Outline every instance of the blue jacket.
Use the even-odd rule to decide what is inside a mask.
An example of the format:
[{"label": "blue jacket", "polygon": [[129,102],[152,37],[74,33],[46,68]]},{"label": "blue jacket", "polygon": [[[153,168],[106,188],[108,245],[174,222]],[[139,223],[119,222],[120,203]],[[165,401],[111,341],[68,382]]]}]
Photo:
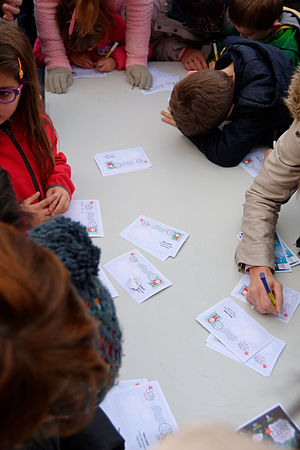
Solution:
[{"label": "blue jacket", "polygon": [[224,42],[226,47],[222,55],[216,64],[215,70],[221,70],[233,62],[235,72],[234,107],[230,117],[230,123],[224,126],[222,130],[218,128],[211,134],[188,136],[191,141],[213,162],[224,167],[232,167],[240,163],[253,147],[261,143],[265,139],[264,143],[271,147],[275,131],[278,136],[286,130],[292,121],[288,110],[283,101],[286,96],[291,76],[294,70],[289,58],[278,48],[240,37],[230,36]]}]

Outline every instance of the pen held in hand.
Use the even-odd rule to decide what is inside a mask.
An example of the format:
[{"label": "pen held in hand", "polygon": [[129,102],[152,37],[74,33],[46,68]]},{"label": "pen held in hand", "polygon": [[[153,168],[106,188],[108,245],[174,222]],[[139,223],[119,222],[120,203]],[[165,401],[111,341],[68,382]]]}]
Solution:
[{"label": "pen held in hand", "polygon": [[262,272],[261,271],[259,275],[267,294],[274,306],[276,306],[276,302],[272,292],[271,291],[265,277],[265,274]]},{"label": "pen held in hand", "polygon": [[116,41],[108,52],[104,57],[104,60],[107,60],[112,53],[119,44],[119,43],[120,42]]}]

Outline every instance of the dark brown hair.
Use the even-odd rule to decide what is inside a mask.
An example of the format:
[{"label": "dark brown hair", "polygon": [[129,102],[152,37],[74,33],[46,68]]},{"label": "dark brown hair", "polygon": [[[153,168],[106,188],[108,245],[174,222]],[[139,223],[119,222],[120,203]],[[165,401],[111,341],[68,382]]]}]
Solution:
[{"label": "dark brown hair", "polygon": [[[56,9],[56,17],[61,36],[67,49],[75,50],[81,52],[93,47],[99,43],[104,37],[108,30],[108,27],[113,25],[111,14],[109,10],[103,6],[103,0],[61,0]],[[71,35],[69,35],[69,29],[74,9],[75,7],[75,20],[74,29]]]},{"label": "dark brown hair", "polygon": [[232,78],[223,72],[215,70],[202,70],[186,77],[175,85],[171,95],[170,106],[173,117],[179,130],[186,135],[206,134],[211,132],[219,126],[226,118],[229,112],[233,102],[233,94],[234,90]]},{"label": "dark brown hair", "polygon": [[23,211],[21,207],[21,203],[17,199],[15,193],[13,189],[11,180],[8,172],[1,167],[0,168],[0,221],[8,224],[12,225],[18,229],[25,231],[30,228],[30,224],[32,217],[30,213]]},{"label": "dark brown hair", "polygon": [[230,18],[234,25],[240,26],[254,30],[258,30],[262,31],[267,30],[272,26],[275,21],[279,19],[282,14],[283,8],[283,0],[230,0],[229,11]]},{"label": "dark brown hair", "polygon": [[[18,83],[23,84],[20,100],[15,114],[19,116],[24,126],[23,132],[36,158],[40,172],[43,188],[49,175],[54,168],[53,147],[45,130],[45,126],[51,127],[54,136],[55,132],[49,118],[41,115],[41,100],[39,94],[40,85],[38,81],[36,65],[29,40],[23,32],[14,25],[1,20],[0,25],[0,71],[14,78]],[[20,61],[24,77],[20,78],[20,71],[18,57]]]},{"label": "dark brown hair", "polygon": [[69,274],[57,257],[48,250],[30,241],[24,234],[5,224],[0,223],[0,406],[0,450],[10,449],[33,437],[46,437],[55,433],[57,426],[61,435],[73,433],[86,425],[94,412],[97,390],[103,388],[109,382],[107,369],[97,349],[98,332],[96,323],[89,316],[80,297],[71,282]]}]

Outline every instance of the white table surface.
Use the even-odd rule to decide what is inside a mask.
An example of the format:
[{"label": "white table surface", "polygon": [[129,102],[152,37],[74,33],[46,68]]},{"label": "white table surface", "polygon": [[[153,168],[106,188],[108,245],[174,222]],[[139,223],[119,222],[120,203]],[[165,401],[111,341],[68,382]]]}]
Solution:
[{"label": "white table surface", "polygon": [[[119,379],[146,378],[159,381],[179,426],[203,419],[212,419],[230,424],[235,427],[279,402],[289,411],[299,395],[299,362],[300,358],[299,331],[300,307],[289,324],[259,314],[237,300],[238,304],[275,336],[286,341],[287,345],[270,377],[264,377],[248,368],[206,347],[205,342],[208,332],[194,320],[199,313],[229,295],[241,276],[234,263],[234,254],[238,241],[236,236],[240,229],[245,190],[252,184],[252,177],[240,167],[224,168],[214,165],[187,139],[176,129],[161,122],[159,110],[167,108],[170,92],[166,91],[145,96],[137,89],[132,90],[123,73],[115,71],[102,79],[76,79],[66,95],[46,94],[46,108],[57,130],[61,149],[67,156],[72,168],[72,176],[76,189],[73,199],[100,199],[105,238],[93,239],[102,250],[101,265],[135,247],[118,234],[141,214],[189,232],[190,236],[175,259],[169,258],[165,263],[141,250],[143,255],[173,282],[173,286],[157,294],[142,304],[137,304],[117,282],[108,275],[120,295],[115,301],[124,339],[124,354]],[[93,158],[94,153],[132,147],[141,145],[152,162],[152,169],[103,177]],[[295,250],[293,244],[300,233],[300,215],[299,200],[295,196],[282,209],[278,226],[279,235]],[[300,291],[299,266],[290,273],[278,275],[278,279],[290,287]],[[151,65],[182,77],[186,72],[180,63],[152,63]]]}]

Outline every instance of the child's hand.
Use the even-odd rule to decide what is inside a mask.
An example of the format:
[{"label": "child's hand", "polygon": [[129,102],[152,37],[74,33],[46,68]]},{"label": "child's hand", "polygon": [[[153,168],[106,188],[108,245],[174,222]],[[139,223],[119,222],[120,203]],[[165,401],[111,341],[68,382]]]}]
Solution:
[{"label": "child's hand", "polygon": [[184,55],[181,60],[184,66],[187,70],[200,70],[207,69],[208,67],[205,58],[200,50],[194,49],[188,49]]},{"label": "child's hand", "polygon": [[161,115],[164,116],[160,119],[163,121],[173,126],[177,127],[172,115],[171,110],[169,105],[168,108],[169,113],[165,111],[161,111]]},{"label": "child's hand", "polygon": [[210,62],[208,66],[209,69],[213,70],[215,67],[216,63],[217,62],[213,60],[211,61]]},{"label": "child's hand", "polygon": [[2,9],[3,15],[4,13],[3,18],[8,21],[13,21],[14,19],[14,15],[16,15],[20,13],[19,5],[20,7],[22,3],[22,0],[7,0],[5,1],[4,1],[1,7]]},{"label": "child's hand", "polygon": [[106,59],[105,60],[103,56],[101,59],[97,61],[96,65],[99,72],[109,72],[113,70],[117,67],[117,63],[115,59],[113,57],[109,57]]},{"label": "child's hand", "polygon": [[46,198],[52,198],[51,202],[49,206],[49,212],[52,216],[65,213],[68,209],[70,204],[70,196],[67,190],[60,186],[55,186],[53,187],[48,189],[46,193]]},{"label": "child's hand", "polygon": [[70,52],[68,55],[69,60],[71,64],[74,64],[80,67],[87,69],[93,69],[95,68],[95,64],[94,63],[89,56],[83,53],[80,53]]},{"label": "child's hand", "polygon": [[41,193],[37,192],[30,197],[24,200],[22,204],[22,209],[30,213],[31,218],[30,219],[31,226],[35,226],[44,222],[51,218],[51,214],[48,208],[51,203],[55,200],[56,196],[54,195],[39,202],[35,203],[38,199]]},{"label": "child's hand", "polygon": [[[269,267],[252,267],[249,269],[250,279],[250,284],[249,289],[247,295],[247,301],[253,305],[257,311],[263,314],[271,313],[276,314],[280,313],[282,309],[283,297],[282,285],[274,276],[271,271]],[[273,304],[267,294],[263,284],[259,276],[260,272],[265,272],[266,280],[269,286],[270,290],[274,293],[274,297],[276,301],[276,308]]]}]

